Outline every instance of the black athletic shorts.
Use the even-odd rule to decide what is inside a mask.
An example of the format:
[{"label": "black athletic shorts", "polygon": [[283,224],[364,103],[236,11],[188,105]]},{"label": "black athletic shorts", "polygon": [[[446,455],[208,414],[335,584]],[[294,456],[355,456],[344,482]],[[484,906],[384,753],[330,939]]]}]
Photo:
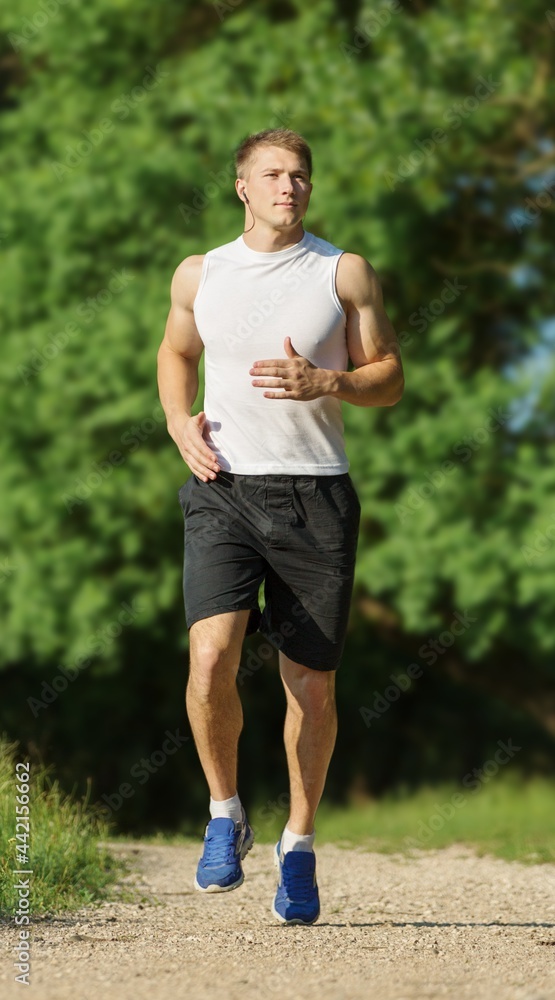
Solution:
[{"label": "black athletic shorts", "polygon": [[[334,670],[339,666],[345,639],[351,601],[361,506],[349,473],[330,475],[241,475],[221,470],[215,479],[205,482],[192,474],[178,492],[185,523],[185,541],[183,586],[187,629],[196,621],[228,611],[251,609],[245,635],[258,631],[293,661],[317,670]],[[264,607],[261,614],[257,595],[264,580]]]}]

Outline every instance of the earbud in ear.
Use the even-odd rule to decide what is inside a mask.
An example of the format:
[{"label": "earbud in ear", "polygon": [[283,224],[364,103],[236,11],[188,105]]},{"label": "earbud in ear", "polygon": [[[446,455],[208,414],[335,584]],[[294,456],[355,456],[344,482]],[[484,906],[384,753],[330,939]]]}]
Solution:
[{"label": "earbud in ear", "polygon": [[249,200],[246,194],[244,194],[244,200],[248,205],[249,201]]}]

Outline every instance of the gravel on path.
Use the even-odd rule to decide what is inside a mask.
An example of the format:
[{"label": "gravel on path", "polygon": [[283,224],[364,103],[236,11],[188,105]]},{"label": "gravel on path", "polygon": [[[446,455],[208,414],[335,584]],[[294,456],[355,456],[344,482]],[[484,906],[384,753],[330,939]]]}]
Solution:
[{"label": "gravel on path", "polygon": [[489,1000],[555,1000],[555,864],[529,865],[478,856],[464,844],[408,856],[369,852],[359,847],[324,844],[316,847],[321,916],[313,927],[279,925],[270,912],[277,877],[272,861],[273,845],[254,845],[244,862],[245,880],[241,887],[228,893],[200,894],[192,886],[202,843],[167,846],[117,842],[109,847],[129,860],[136,873],[122,881],[135,887],[135,902],[110,902],[57,918],[45,918],[31,925],[31,984],[27,987],[14,981],[18,929],[9,921],[1,925],[0,995],[5,1000],[28,997],[43,1000],[261,1000]]}]

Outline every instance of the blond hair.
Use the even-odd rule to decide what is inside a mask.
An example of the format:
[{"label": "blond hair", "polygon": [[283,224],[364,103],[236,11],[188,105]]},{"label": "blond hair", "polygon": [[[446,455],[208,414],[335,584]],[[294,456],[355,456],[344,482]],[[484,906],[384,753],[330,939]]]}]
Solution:
[{"label": "blond hair", "polygon": [[239,145],[235,154],[235,162],[237,177],[244,178],[251,168],[256,149],[260,146],[277,146],[295,153],[305,161],[310,179],[312,172],[312,154],[310,148],[304,138],[293,130],[282,128],[269,129],[247,136]]}]

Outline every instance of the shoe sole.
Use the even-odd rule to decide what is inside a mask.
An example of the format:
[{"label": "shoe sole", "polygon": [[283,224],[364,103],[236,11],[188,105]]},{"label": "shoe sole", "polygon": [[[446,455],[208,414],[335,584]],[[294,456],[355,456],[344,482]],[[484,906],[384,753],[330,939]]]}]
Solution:
[{"label": "shoe sole", "polygon": [[[244,873],[242,872],[239,880],[232,884],[225,886],[221,886],[216,883],[204,887],[199,884],[196,875],[194,881],[194,887],[197,891],[205,893],[225,892],[230,891],[239,887],[243,884],[244,878]],[[242,862],[254,843],[254,834],[251,829],[251,835],[249,839],[245,840],[241,849],[240,858]]]},{"label": "shoe sole", "polygon": [[[300,918],[293,918],[289,920],[278,913],[275,907],[275,899],[272,903],[271,911],[274,917],[283,925],[304,925],[308,926],[313,924],[320,918],[320,909],[312,920],[304,920]],[[277,852],[277,844],[274,853],[274,866],[279,872],[280,862],[279,856]]]},{"label": "shoe sole", "polygon": [[274,917],[283,925],[304,925],[308,926],[314,924],[319,918],[320,912],[311,920],[304,920],[297,918],[287,919],[283,917],[276,911],[274,902],[272,906],[271,910]]}]

